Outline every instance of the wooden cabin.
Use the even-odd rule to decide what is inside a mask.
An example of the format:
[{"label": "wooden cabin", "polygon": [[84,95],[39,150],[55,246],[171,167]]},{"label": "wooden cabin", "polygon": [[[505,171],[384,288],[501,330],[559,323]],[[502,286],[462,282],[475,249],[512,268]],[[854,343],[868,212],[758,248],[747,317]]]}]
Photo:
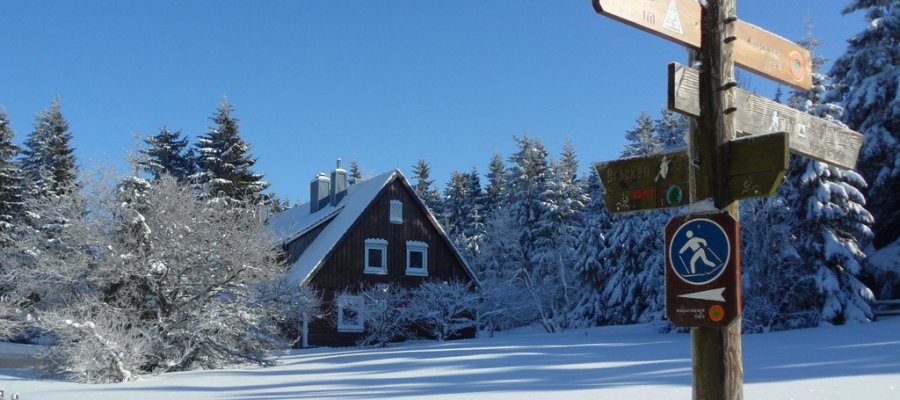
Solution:
[{"label": "wooden cabin", "polygon": [[350,297],[336,303],[335,294],[345,290],[354,291],[371,284],[394,282],[406,287],[413,287],[427,280],[478,282],[476,278],[441,226],[417,195],[401,172],[396,170],[360,182],[348,184],[347,173],[339,165],[329,178],[322,172],[310,182],[311,201],[272,216],[268,222],[283,247],[285,260],[289,268],[285,279],[291,287],[310,286],[322,294],[328,318],[310,322],[308,341],[312,346],[353,346],[364,332],[364,323],[352,309],[343,309],[363,299]]}]

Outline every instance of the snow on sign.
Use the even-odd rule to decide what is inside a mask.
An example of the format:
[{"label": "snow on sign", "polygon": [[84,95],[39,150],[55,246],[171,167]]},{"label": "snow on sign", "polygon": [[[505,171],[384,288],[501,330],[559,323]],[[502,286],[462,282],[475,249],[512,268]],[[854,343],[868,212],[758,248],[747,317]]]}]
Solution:
[{"label": "snow on sign", "polygon": [[737,238],[738,222],[726,212],[710,214],[683,215],[673,218],[666,227],[666,315],[676,326],[695,327],[724,327],[740,315],[740,278],[739,247]]}]

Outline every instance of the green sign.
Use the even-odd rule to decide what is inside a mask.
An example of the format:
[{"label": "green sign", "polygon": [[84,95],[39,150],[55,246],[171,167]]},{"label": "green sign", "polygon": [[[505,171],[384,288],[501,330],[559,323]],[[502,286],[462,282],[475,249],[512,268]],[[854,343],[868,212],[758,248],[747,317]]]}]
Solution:
[{"label": "green sign", "polygon": [[605,188],[604,200],[610,213],[620,213],[686,206],[689,201],[689,182],[688,159],[686,150],[622,159],[599,163],[595,165]]}]

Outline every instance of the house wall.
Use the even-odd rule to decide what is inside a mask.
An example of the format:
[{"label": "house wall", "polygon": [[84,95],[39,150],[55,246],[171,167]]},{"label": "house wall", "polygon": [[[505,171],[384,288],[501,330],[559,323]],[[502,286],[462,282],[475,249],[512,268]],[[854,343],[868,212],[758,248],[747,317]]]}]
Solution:
[{"label": "house wall", "polygon": [[[385,187],[326,259],[322,267],[309,283],[315,288],[321,291],[331,313],[330,318],[310,323],[310,344],[322,346],[347,346],[355,344],[359,334],[337,332],[332,302],[335,293],[347,289],[355,291],[361,287],[379,283],[395,282],[405,287],[413,287],[429,279],[471,281],[470,277],[440,233],[429,220],[410,189],[400,179],[396,179]],[[365,239],[383,239],[388,241],[387,260],[387,275],[364,274]],[[427,277],[406,276],[406,244],[408,240],[428,243]],[[403,224],[390,223],[390,200],[400,200],[403,204]]]}]

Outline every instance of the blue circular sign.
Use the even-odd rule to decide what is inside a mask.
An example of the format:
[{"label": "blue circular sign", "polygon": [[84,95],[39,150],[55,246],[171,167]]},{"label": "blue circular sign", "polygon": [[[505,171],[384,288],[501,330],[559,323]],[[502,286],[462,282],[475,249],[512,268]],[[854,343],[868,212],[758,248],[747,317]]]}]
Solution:
[{"label": "blue circular sign", "polygon": [[730,241],[724,229],[714,221],[703,218],[698,218],[687,221],[676,230],[669,247],[669,262],[677,276],[685,282],[694,285],[702,285],[712,282],[723,273],[730,259]]}]

